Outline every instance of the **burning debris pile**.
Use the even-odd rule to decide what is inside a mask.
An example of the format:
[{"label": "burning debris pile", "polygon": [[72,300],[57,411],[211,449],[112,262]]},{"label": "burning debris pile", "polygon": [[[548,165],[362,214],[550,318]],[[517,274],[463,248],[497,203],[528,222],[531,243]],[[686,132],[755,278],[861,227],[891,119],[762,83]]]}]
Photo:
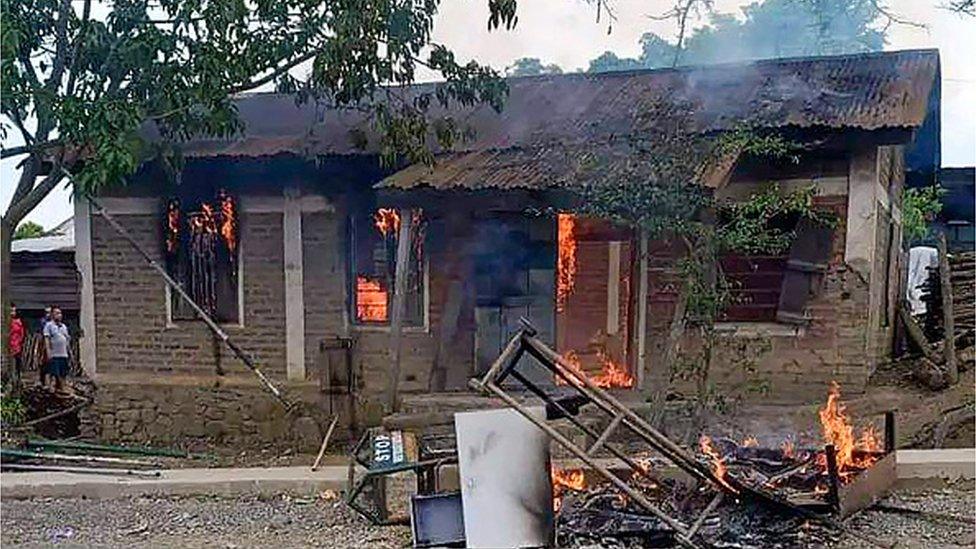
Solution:
[{"label": "burning debris pile", "polygon": [[[643,547],[672,547],[679,543],[674,531],[659,519],[645,512],[611,484],[596,479],[573,490],[564,485],[554,484],[554,492],[562,490],[560,498],[553,500],[560,505],[556,518],[556,547],[591,547],[612,548]],[[800,516],[751,501],[742,501],[713,507],[699,525],[698,535],[710,547],[795,547],[826,544],[837,540],[840,536],[836,531]],[[644,496],[673,516],[698,517],[709,508],[711,499],[706,491],[677,480],[665,478],[659,480],[635,479],[631,480]],[[582,479],[586,476],[581,469],[555,470],[554,478]]]},{"label": "burning debris pile", "polygon": [[[829,543],[839,537],[838,531],[810,518],[810,513],[838,513],[843,516],[873,502],[884,489],[870,494],[857,485],[862,474],[867,474],[883,460],[892,462],[872,425],[857,433],[842,402],[839,386],[834,382],[829,388],[826,404],[819,411],[823,448],[797,448],[796,440],[786,439],[776,447],[763,447],[757,438],[750,436],[739,442],[731,438],[702,436],[699,441],[699,460],[710,468],[721,485],[723,497],[712,498],[706,487],[675,480],[672,475],[656,476],[651,466],[630,475],[629,483],[670,516],[685,517],[706,543],[716,547],[791,547]],[[677,544],[676,532],[657,517],[648,514],[616,486],[581,469],[553,469],[553,508],[557,515],[557,545],[567,547],[585,546],[599,543],[601,547],[665,547]],[[756,498],[758,491],[766,492],[770,499]],[[769,505],[770,500],[782,505]]]},{"label": "burning debris pile", "polygon": [[[832,531],[845,531],[875,546],[883,543],[850,530],[829,515],[846,516],[877,501],[894,481],[893,414],[886,414],[884,454],[876,452],[873,431],[864,431],[858,438],[840,400],[839,386],[831,386],[826,405],[819,413],[823,429],[824,449],[796,450],[793,440],[772,449],[761,448],[754,436],[740,444],[732,440],[703,437],[696,452],[675,443],[538,338],[536,329],[524,318],[522,326],[482,378],[470,381],[470,387],[496,396],[587,466],[583,471],[553,471],[552,476],[561,547],[590,543],[608,536],[621,543],[648,546],[686,546],[773,547],[812,533],[802,525],[808,520]],[[557,395],[551,394],[519,372],[520,357],[528,354],[566,385]],[[543,418],[509,394],[502,384],[510,376],[546,404]],[[581,406],[589,406],[611,418],[602,432],[577,418]],[[612,441],[613,432],[625,430],[648,448],[638,456]],[[565,434],[568,427],[575,427],[591,441],[581,447]],[[588,487],[590,473],[606,480],[606,484]],[[617,459],[610,465],[596,457],[608,453]],[[782,518],[756,523],[756,518],[764,515]],[[658,460],[664,467],[648,465]],[[577,394],[565,397],[566,390]]]}]

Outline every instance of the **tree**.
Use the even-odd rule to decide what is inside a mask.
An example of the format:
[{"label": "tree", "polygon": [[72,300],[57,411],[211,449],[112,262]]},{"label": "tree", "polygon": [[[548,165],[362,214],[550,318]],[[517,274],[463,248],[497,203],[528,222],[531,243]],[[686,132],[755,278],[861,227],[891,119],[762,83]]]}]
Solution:
[{"label": "tree", "polygon": [[45,232],[44,227],[31,221],[27,221],[20,224],[17,228],[13,236],[13,240],[16,240],[44,236]]},{"label": "tree", "polygon": [[705,64],[780,57],[841,54],[881,50],[884,44],[885,28],[878,22],[882,19],[896,17],[881,10],[875,0],[767,0],[750,4],[742,8],[742,18],[726,14],[708,13],[708,24],[686,32],[689,13],[696,10],[711,10],[700,0],[681,0],[675,7],[664,14],[663,18],[675,18],[679,27],[679,36],[674,44],[653,33],[645,33],[641,39],[642,53],[637,59],[621,59],[608,52],[590,62],[590,72],[639,68],[657,68],[678,65]]},{"label": "tree", "polygon": [[[728,202],[717,199],[705,183],[739,157],[794,158],[797,147],[776,134],[741,128],[707,136],[694,130],[694,113],[691,105],[677,105],[669,115],[638,115],[632,137],[614,138],[605,143],[587,142],[586,151],[565,151],[567,158],[580,158],[571,178],[578,198],[570,210],[579,215],[605,219],[640,232],[650,240],[669,240],[680,243],[684,253],[676,265],[681,287],[662,362],[669,368],[669,381],[680,375],[694,380],[697,388],[696,424],[700,422],[713,397],[709,375],[715,338],[714,324],[734,298],[731,282],[725,278],[719,265],[720,256],[729,253],[780,253],[790,246],[796,229],[779,221],[806,219],[829,222],[812,209],[813,188],[779,193],[774,187],[757,193],[744,202]],[[697,333],[702,346],[698,356],[682,361],[677,356],[679,341],[689,326]],[[668,386],[658,386],[651,398],[655,422],[659,420]],[[677,364],[684,364],[686,372],[678,372]]]},{"label": "tree", "polygon": [[554,64],[545,65],[537,58],[521,58],[516,60],[513,64],[506,68],[506,75],[512,77],[526,76],[545,75],[551,74],[554,75],[562,74],[563,70],[558,65]]},{"label": "tree", "polygon": [[[24,145],[3,148],[0,158],[19,157],[21,172],[9,206],[0,220],[0,290],[7,296],[12,229],[58,184],[68,179],[76,193],[88,193],[122,181],[147,160],[159,157],[174,158],[172,144],[200,135],[228,137],[241,129],[233,99],[235,94],[268,86],[338,108],[368,110],[381,133],[381,155],[388,162],[404,156],[411,161],[431,161],[425,138],[433,122],[425,116],[431,104],[486,102],[500,110],[507,89],[495,72],[472,61],[462,65],[446,47],[430,42],[438,0],[400,2],[394,0],[335,2],[323,0],[201,0],[118,0],[103,3],[90,0],[0,0],[3,16],[0,20],[0,111],[4,115],[3,136],[16,129]],[[414,81],[418,68],[425,67],[445,79],[428,92],[407,98],[397,92]],[[515,25],[515,1],[490,0],[489,29]],[[138,132],[146,122],[156,125],[162,141],[149,143]],[[448,143],[462,130],[448,124],[438,125],[437,138]],[[2,313],[3,333],[7,333],[8,314]]]},{"label": "tree", "polygon": [[928,187],[904,189],[902,193],[902,211],[904,238],[909,244],[926,238],[930,232],[930,224],[943,208],[942,199],[946,191],[941,187],[934,185]]},{"label": "tree", "polygon": [[955,0],[950,2],[948,8],[955,12],[973,17],[976,17],[976,0]]}]

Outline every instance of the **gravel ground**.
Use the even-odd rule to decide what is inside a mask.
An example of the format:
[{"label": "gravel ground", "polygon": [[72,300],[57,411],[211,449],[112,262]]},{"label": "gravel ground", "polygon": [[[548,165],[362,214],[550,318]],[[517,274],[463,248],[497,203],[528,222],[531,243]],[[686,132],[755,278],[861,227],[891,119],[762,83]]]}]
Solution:
[{"label": "gravel ground", "polygon": [[176,498],[145,497],[109,500],[63,499],[38,499],[23,501],[4,501],[2,505],[2,533],[0,537],[3,547],[168,547],[221,549],[269,547],[401,548],[410,544],[410,533],[406,527],[373,527],[350,511],[333,492],[322,497],[305,499],[283,496],[266,499],[251,497],[225,499],[204,497]]},{"label": "gravel ground", "polygon": [[[848,524],[859,532],[885,540],[898,543],[898,547],[935,549],[970,548],[976,546],[974,506],[976,502],[976,491],[972,482],[947,487],[910,490],[900,490],[882,501],[879,506],[860,513],[851,518]],[[837,548],[852,549],[864,547],[864,542],[849,537],[838,543]],[[922,513],[897,512],[892,509],[896,507],[918,511]]]},{"label": "gravel ground", "polygon": [[[248,497],[229,499],[203,497],[189,498],[135,498],[111,500],[59,499],[40,499],[2,502],[2,542],[3,547],[168,547],[220,549],[262,547],[402,548],[410,545],[409,529],[402,527],[373,527],[350,511],[333,492],[318,498],[297,498],[285,496],[263,499]],[[902,490],[883,501],[884,506],[912,509],[923,513],[911,514],[873,509],[857,514],[847,523],[856,530],[883,540],[898,542],[898,548],[961,548],[974,546],[974,486],[972,482],[943,488]],[[864,541],[847,536],[833,547],[837,549],[858,549],[866,546]]]}]

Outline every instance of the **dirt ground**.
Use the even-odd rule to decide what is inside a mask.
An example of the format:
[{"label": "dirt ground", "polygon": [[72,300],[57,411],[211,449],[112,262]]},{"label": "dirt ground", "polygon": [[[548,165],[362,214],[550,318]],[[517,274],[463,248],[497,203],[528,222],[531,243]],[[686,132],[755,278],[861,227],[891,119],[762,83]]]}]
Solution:
[{"label": "dirt ground", "polygon": [[[183,498],[162,498],[146,497],[101,501],[78,499],[42,499],[3,502],[0,541],[4,547],[170,547],[218,549],[271,547],[398,548],[410,546],[410,533],[407,527],[374,527],[350,511],[333,492],[317,498],[295,498],[282,495],[269,498],[244,497],[229,499],[203,497]],[[899,490],[881,503],[884,507],[866,511],[848,520],[848,524],[859,532],[909,548],[954,548],[973,547],[974,499],[976,495],[972,482],[945,487]],[[848,536],[831,546],[840,549],[865,548],[864,541]],[[818,542],[805,547],[823,547]]]}]

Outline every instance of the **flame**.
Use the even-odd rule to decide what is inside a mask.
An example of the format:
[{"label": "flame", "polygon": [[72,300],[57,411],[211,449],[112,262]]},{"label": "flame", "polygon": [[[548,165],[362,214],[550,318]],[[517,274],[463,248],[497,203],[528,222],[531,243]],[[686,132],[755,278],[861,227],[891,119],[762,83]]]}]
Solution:
[{"label": "flame", "polygon": [[180,210],[178,202],[174,200],[169,202],[167,210],[167,232],[166,243],[167,251],[171,253],[176,251],[179,241]]},{"label": "flame", "polygon": [[[835,449],[838,472],[843,473],[867,468],[879,459],[875,455],[863,455],[864,452],[876,452],[882,447],[873,428],[863,430],[860,439],[855,439],[853,426],[846,414],[846,406],[840,402],[840,386],[835,382],[831,382],[827,402],[819,412],[824,442],[833,445]],[[826,468],[826,456],[820,456],[817,461],[822,467]],[[859,456],[854,451],[863,452]]]},{"label": "flame", "polygon": [[603,368],[600,373],[590,379],[599,387],[604,388],[632,388],[635,384],[635,378],[627,371],[626,367],[617,363],[608,355],[603,352],[598,352],[598,356]]},{"label": "flame", "polygon": [[564,310],[567,298],[574,291],[575,277],[577,270],[577,244],[575,234],[576,221],[573,215],[561,212],[557,217],[558,237],[557,280],[556,303],[556,309],[558,313]]},{"label": "flame", "polygon": [[792,439],[788,438],[781,443],[781,450],[785,458],[794,458],[796,454],[795,449],[795,445]]},{"label": "flame", "polygon": [[712,445],[711,438],[703,434],[699,441],[701,452],[706,456],[711,459],[712,465],[712,472],[721,484],[733,492],[739,492],[735,488],[730,485],[727,480],[727,468],[725,464],[725,458],[718,453]]},{"label": "flame", "polygon": [[568,490],[581,491],[585,489],[586,485],[585,472],[581,469],[561,469],[553,466],[551,472],[553,491],[553,510],[558,512],[561,507],[563,493]]},{"label": "flame", "polygon": [[223,238],[232,258],[237,246],[237,240],[235,227],[236,223],[236,206],[233,197],[221,190],[218,197],[220,212],[220,224],[219,231]]},{"label": "flame", "polygon": [[759,447],[759,442],[755,436],[747,436],[743,441],[741,445],[743,447],[749,448],[750,447]]},{"label": "flame", "polygon": [[[596,353],[601,365],[601,371],[593,376],[586,376],[582,369],[578,353],[572,349],[562,354],[562,358],[572,366],[574,370],[588,379],[597,386],[604,389],[621,388],[632,388],[636,382],[635,378],[630,374],[626,367],[616,362],[607,354],[601,350]],[[556,385],[567,385],[561,377],[557,377],[555,381]]]},{"label": "flame", "polygon": [[385,322],[387,319],[387,292],[383,290],[378,280],[372,280],[368,277],[364,276],[357,276],[356,283],[356,308],[357,320],[369,322]]},{"label": "flame", "polygon": [[399,214],[396,209],[388,208],[379,208],[374,215],[374,224],[378,231],[385,237],[396,234],[399,229],[400,223],[400,219]]}]

